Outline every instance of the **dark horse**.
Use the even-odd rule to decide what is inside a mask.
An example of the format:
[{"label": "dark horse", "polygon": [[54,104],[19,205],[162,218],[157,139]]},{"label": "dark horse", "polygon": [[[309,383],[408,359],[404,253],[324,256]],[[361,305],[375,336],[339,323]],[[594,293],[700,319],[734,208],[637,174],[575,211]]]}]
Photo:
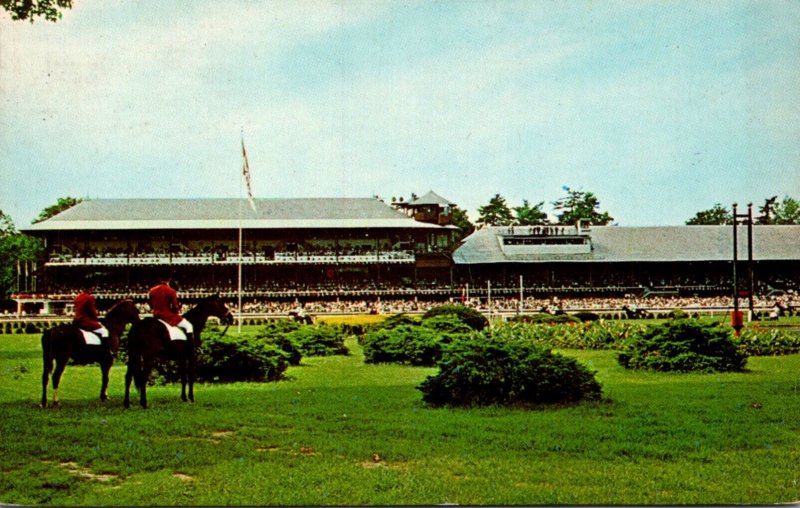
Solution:
[{"label": "dark horse", "polygon": [[[200,344],[200,337],[209,316],[215,316],[228,325],[233,324],[233,316],[217,294],[203,299],[200,303],[183,315],[193,326],[193,340],[170,340],[166,326],[154,318],[146,318],[132,326],[128,336],[128,367],[126,372],[124,404],[127,409],[131,403],[129,399],[131,381],[134,380],[140,395],[140,403],[143,408],[147,408],[146,391],[147,383],[155,361],[159,358],[168,358],[175,359],[179,366],[182,385],[181,399],[194,402],[193,387],[195,380],[196,350]],[[187,377],[189,387],[187,400]]]},{"label": "dark horse", "polygon": [[[130,300],[125,299],[118,302],[109,310],[101,321],[109,331],[109,340],[101,345],[87,345],[78,327],[71,323],[58,325],[43,332],[41,341],[43,354],[42,392],[41,407],[47,407],[47,393],[48,377],[52,371],[53,405],[59,406],[58,391],[61,377],[70,358],[82,365],[99,362],[102,375],[100,400],[108,400],[107,391],[110,369],[113,363],[113,357],[119,348],[120,338],[127,324],[139,321],[139,313],[135,304]],[[53,362],[56,368],[53,372]]]}]

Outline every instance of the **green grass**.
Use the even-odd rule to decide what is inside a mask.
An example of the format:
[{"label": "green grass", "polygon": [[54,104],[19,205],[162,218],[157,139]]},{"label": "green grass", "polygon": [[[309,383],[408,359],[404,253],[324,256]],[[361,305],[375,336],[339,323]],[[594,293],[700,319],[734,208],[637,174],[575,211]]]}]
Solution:
[{"label": "green grass", "polygon": [[529,411],[498,408],[466,409],[427,409],[416,386],[436,369],[364,364],[359,346],[350,339],[351,357],[305,358],[301,366],[290,368],[287,381],[267,384],[247,383],[196,386],[196,404],[181,403],[178,385],[157,386],[147,391],[151,409],[122,409],[124,365],[113,367],[109,402],[99,402],[99,367],[68,367],[61,386],[61,409],[39,409],[41,362],[37,335],[0,336],[0,503],[71,505],[300,505],[527,504],[770,504],[800,500],[800,356],[750,358],[746,374],[661,374],[624,371],[609,351],[566,351],[597,371],[606,399],[601,402]]}]

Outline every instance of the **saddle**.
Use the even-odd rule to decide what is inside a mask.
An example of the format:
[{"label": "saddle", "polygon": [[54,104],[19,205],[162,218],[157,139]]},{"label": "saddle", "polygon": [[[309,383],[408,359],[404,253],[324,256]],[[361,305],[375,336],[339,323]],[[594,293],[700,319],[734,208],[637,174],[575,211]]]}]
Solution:
[{"label": "saddle", "polygon": [[102,345],[101,338],[96,334],[90,331],[79,328],[84,340],[86,345]]},{"label": "saddle", "polygon": [[157,320],[162,323],[166,328],[168,332],[171,341],[181,340],[186,341],[187,337],[183,329],[179,328],[180,327],[170,325],[166,322],[160,319]]}]

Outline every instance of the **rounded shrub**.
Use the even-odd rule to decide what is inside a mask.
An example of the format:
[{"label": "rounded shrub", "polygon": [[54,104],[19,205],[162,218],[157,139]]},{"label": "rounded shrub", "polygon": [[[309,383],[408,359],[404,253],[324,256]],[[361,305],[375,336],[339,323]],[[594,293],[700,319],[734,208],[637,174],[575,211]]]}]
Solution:
[{"label": "rounded shrub", "polygon": [[442,357],[439,361],[440,373],[427,378],[418,388],[423,394],[423,400],[433,406],[512,405],[532,405],[546,403],[573,402],[600,398],[602,390],[593,373],[573,359],[554,353],[549,349],[529,341],[519,339],[507,333],[494,333],[485,331],[479,334],[458,337],[443,348]]},{"label": "rounded shrub", "polygon": [[288,362],[285,355],[276,345],[229,336],[221,337],[211,335],[211,340],[205,340],[202,345],[198,356],[197,373],[199,380],[212,381],[276,381],[282,378],[284,373],[288,366]]},{"label": "rounded shrub", "polygon": [[632,369],[646,369],[660,371],[743,371],[747,360],[747,355],[738,348],[731,338],[730,330],[711,323],[703,323],[688,319],[676,319],[657,325],[648,327],[630,339],[618,355],[618,361],[624,367]]},{"label": "rounded shrub", "polygon": [[[226,336],[222,337],[217,334],[208,334],[204,339],[197,353],[196,368],[197,380],[201,382],[269,381],[276,381],[282,379],[288,366],[287,355],[275,345],[245,337]],[[157,372],[163,382],[179,382],[179,371],[172,360],[158,362],[155,366]]]},{"label": "rounded shrub", "polygon": [[274,345],[284,352],[289,364],[295,366],[299,365],[303,356],[300,345],[294,338],[290,337],[290,333],[300,328],[299,324],[291,320],[284,319],[278,320],[270,320],[266,321],[263,327],[256,336],[259,341]]},{"label": "rounded shrub", "polygon": [[427,318],[424,318],[419,325],[436,330],[445,335],[450,336],[457,334],[468,334],[474,331],[474,329],[457,316],[453,314],[442,314]]},{"label": "rounded shrub", "polygon": [[287,338],[295,343],[303,355],[308,356],[348,355],[349,351],[344,343],[344,334],[341,329],[333,326],[321,324],[315,324],[313,325],[302,325],[295,330],[288,333]]},{"label": "rounded shrub", "polygon": [[468,326],[474,330],[480,331],[489,326],[489,321],[483,314],[472,308],[459,304],[446,304],[433,307],[424,314],[422,319],[424,320],[443,315],[452,315],[456,317]]},{"label": "rounded shrub", "polygon": [[379,322],[369,326],[369,330],[391,329],[402,326],[415,326],[420,324],[420,321],[403,313],[398,314],[394,314]]},{"label": "rounded shrub", "polygon": [[440,359],[444,337],[443,333],[427,326],[415,326],[404,325],[389,329],[381,329],[369,332],[364,337],[363,343],[365,363],[401,363],[416,366],[432,366]]}]

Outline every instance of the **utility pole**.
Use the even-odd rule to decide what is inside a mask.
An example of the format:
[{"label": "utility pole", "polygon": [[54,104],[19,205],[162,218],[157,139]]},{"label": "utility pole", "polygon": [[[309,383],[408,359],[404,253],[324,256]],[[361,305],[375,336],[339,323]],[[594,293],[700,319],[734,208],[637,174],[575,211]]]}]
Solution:
[{"label": "utility pole", "polygon": [[742,223],[747,225],[748,229],[748,301],[749,317],[752,319],[754,308],[754,301],[753,297],[754,289],[753,262],[752,237],[752,203],[748,203],[748,212],[745,214],[739,214],[737,210],[737,205],[735,202],[732,206],[733,230],[733,264],[732,268],[733,286],[733,298],[734,310],[732,316],[732,325],[738,336],[743,325],[742,315],[739,309],[739,288],[737,272],[738,258],[738,231],[739,219],[743,219]]}]

